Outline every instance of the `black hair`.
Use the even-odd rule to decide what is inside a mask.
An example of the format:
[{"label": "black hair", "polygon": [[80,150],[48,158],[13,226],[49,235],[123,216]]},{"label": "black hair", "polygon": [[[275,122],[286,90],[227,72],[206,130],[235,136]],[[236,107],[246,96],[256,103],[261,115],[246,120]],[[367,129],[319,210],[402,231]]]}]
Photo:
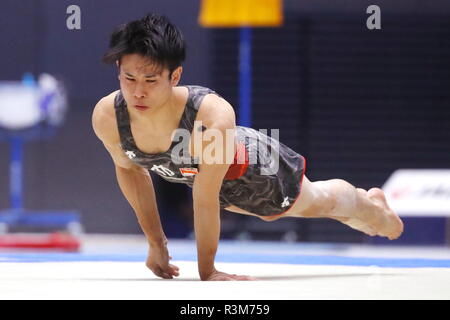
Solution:
[{"label": "black hair", "polygon": [[132,21],[118,26],[111,35],[108,51],[104,55],[102,59],[104,63],[111,64],[121,60],[124,55],[131,54],[138,54],[148,58],[157,65],[168,68],[170,75],[185,60],[186,52],[186,45],[182,34],[179,29],[170,22],[167,17],[154,14],[148,14],[141,19]]}]

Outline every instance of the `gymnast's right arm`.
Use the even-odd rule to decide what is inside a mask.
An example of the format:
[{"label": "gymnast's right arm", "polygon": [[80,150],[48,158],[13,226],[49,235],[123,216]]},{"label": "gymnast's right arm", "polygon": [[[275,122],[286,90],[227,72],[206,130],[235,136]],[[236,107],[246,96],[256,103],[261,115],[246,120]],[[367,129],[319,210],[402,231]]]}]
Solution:
[{"label": "gymnast's right arm", "polygon": [[158,276],[165,278],[171,278],[178,275],[178,268],[169,264],[169,258],[167,247],[167,240],[162,227],[157,206],[155,193],[150,174],[146,169],[136,165],[127,158],[121,148],[119,135],[114,114],[108,113],[108,107],[113,111],[113,106],[109,105],[108,96],[99,101],[93,112],[92,119],[92,123],[95,134],[100,139],[111,156],[115,165],[115,169],[118,183],[121,190],[127,200],[135,212],[139,223],[146,237],[149,244],[149,255],[146,265],[150,269]]}]

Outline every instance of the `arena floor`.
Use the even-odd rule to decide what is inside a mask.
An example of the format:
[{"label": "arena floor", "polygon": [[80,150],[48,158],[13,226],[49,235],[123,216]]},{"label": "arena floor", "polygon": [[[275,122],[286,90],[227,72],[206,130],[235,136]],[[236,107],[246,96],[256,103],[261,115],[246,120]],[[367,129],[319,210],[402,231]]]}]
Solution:
[{"label": "arena floor", "polygon": [[258,277],[259,281],[241,282],[200,282],[197,272],[195,242],[186,240],[169,240],[169,249],[174,264],[180,267],[180,276],[172,280],[159,279],[145,267],[146,249],[145,239],[140,236],[110,235],[84,235],[82,250],[78,253],[66,253],[47,251],[11,250],[1,249],[0,254],[0,299],[96,299],[195,300],[248,300],[349,299],[367,300],[386,299],[450,299],[450,247],[429,247],[353,245],[318,243],[291,243],[248,241],[221,241],[216,266],[221,271]]}]

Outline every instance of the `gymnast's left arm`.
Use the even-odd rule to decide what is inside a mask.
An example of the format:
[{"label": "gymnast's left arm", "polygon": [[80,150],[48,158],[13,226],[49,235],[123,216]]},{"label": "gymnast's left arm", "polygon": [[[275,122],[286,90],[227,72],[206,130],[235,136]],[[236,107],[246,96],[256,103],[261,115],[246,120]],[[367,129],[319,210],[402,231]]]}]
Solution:
[{"label": "gymnast's left arm", "polygon": [[220,177],[224,176],[226,171],[222,165],[214,166],[204,165],[198,175],[196,176],[193,188],[194,216],[194,226],[197,245],[198,265],[198,269],[201,281],[211,281],[250,280],[254,280],[252,277],[233,275],[218,271],[215,267],[214,262],[220,236],[220,213],[219,194],[221,182]]},{"label": "gymnast's left arm", "polygon": [[[231,155],[234,155],[234,134],[227,137],[233,139],[231,144],[227,140],[226,130],[231,130],[235,133],[234,114],[232,116],[223,116],[214,121],[203,121],[207,129],[203,133],[204,137],[201,146],[201,150],[197,150],[194,154],[201,154],[199,168],[199,172],[195,178],[193,188],[194,224],[197,247],[198,261],[198,269],[201,280],[251,280],[252,278],[245,276],[230,275],[216,270],[214,264],[215,257],[220,237],[220,206],[219,195],[223,180],[230,165],[229,156],[227,158],[226,147],[231,145],[232,151]],[[214,146],[208,145],[207,140],[213,136],[215,141],[209,142]]]},{"label": "gymnast's left arm", "polygon": [[198,269],[201,280],[209,280],[217,271],[214,266],[214,262],[220,236],[220,211],[219,194],[221,182],[219,177],[222,176],[223,169],[219,166],[199,165],[200,172],[196,175],[193,187],[194,226],[197,246],[198,264]]}]

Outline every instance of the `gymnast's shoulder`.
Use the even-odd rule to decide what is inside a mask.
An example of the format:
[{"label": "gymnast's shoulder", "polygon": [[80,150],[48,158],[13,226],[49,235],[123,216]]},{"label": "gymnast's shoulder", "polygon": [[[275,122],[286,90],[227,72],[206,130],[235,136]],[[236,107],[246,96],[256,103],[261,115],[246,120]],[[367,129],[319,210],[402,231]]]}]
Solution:
[{"label": "gymnast's shoulder", "polygon": [[118,132],[116,122],[116,117],[114,107],[114,100],[116,95],[119,90],[117,90],[100,99],[95,106],[92,113],[92,126],[95,133],[99,139],[106,143],[114,143],[119,140]]}]

